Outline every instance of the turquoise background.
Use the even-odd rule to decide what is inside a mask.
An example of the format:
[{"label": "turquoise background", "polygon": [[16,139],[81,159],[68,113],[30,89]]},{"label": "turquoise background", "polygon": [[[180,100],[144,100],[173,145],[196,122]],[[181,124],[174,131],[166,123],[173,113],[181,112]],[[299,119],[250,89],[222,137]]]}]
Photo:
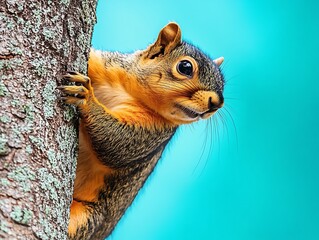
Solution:
[{"label": "turquoise background", "polygon": [[114,240],[138,239],[143,240],[186,239],[246,240],[279,239],[293,239],[312,240],[319,239],[319,159],[318,155],[319,125],[318,103],[319,89],[319,2],[307,0],[257,1],[250,0],[198,1],[156,1],[100,0],[97,14],[98,18],[93,37],[93,48],[129,52],[144,48],[155,40],[160,29],[171,20],[180,23],[183,36],[214,57],[225,56],[223,71],[227,80],[225,92],[226,106],[212,120],[182,127],[167,149],[164,156],[142,190],[109,239]]}]

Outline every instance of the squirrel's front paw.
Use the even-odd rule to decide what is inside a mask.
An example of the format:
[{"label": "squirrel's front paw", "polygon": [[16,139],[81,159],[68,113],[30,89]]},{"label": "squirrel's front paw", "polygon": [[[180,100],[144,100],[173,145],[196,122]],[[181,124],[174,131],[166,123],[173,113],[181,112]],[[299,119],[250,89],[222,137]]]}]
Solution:
[{"label": "squirrel's front paw", "polygon": [[70,82],[80,83],[82,85],[64,86],[58,86],[57,88],[61,90],[64,93],[68,95],[60,98],[67,104],[72,104],[78,106],[86,104],[88,100],[94,98],[93,89],[91,85],[91,81],[90,78],[79,73],[72,71],[70,71],[65,75],[62,78]]}]

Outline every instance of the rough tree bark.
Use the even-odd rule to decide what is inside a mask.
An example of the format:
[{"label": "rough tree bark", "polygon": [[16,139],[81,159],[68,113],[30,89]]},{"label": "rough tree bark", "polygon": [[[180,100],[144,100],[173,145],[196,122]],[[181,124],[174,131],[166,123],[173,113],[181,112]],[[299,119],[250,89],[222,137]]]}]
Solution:
[{"label": "rough tree bark", "polygon": [[93,26],[96,20],[95,14],[96,0],[62,0],[58,1],[30,0],[25,1],[13,0],[0,0],[0,239],[67,239],[67,229],[76,163],[77,134],[75,124],[77,120],[74,109],[61,103],[58,99],[59,93],[55,87],[61,83],[60,77],[67,70],[74,70],[85,73],[87,69],[87,58],[90,45]]}]

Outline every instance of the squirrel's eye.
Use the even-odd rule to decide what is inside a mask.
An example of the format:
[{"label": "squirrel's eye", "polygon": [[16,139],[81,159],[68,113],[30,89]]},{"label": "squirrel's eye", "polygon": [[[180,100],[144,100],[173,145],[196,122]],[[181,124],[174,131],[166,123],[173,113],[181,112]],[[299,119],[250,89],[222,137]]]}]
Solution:
[{"label": "squirrel's eye", "polygon": [[191,62],[187,60],[184,60],[180,61],[177,65],[177,70],[180,74],[185,75],[188,77],[192,77],[193,73],[193,67]]}]

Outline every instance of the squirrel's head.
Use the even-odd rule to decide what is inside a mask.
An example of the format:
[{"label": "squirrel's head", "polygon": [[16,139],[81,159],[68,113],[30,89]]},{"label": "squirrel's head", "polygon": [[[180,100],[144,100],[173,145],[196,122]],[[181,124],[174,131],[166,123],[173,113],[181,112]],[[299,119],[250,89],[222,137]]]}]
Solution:
[{"label": "squirrel's head", "polygon": [[140,101],[142,101],[150,108],[154,110],[164,118],[170,122],[177,125],[196,121],[200,119],[206,119],[213,115],[217,110],[223,106],[224,100],[222,93],[224,86],[224,81],[223,76],[219,67],[223,61],[223,58],[212,60],[196,47],[186,42],[182,41],[180,27],[175,23],[169,23],[160,32],[156,41],[143,51],[139,52],[139,56],[138,67],[142,77],[138,80],[148,94],[141,93]]}]

